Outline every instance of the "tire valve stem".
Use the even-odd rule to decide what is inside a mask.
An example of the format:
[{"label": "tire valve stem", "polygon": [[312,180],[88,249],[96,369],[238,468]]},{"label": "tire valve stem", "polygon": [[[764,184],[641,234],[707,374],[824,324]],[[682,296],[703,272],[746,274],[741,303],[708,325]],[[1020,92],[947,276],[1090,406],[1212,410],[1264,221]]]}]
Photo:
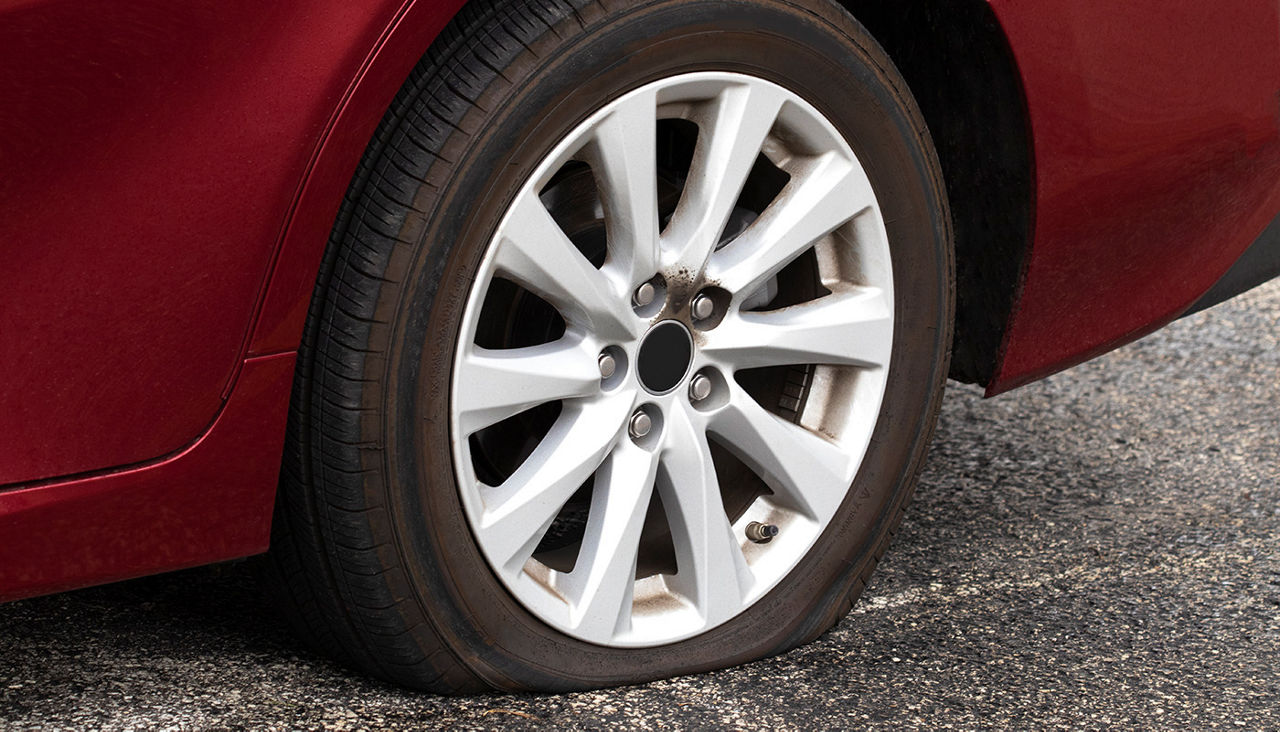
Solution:
[{"label": "tire valve stem", "polygon": [[762,544],[770,542],[773,538],[779,534],[779,528],[775,525],[762,523],[753,521],[748,524],[745,529],[746,536],[751,542]]}]

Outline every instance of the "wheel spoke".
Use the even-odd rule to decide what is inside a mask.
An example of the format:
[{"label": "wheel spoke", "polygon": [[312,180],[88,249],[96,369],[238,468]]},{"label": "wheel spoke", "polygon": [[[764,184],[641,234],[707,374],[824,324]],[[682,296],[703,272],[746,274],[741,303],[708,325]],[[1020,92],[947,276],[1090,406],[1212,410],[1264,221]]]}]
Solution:
[{"label": "wheel spoke", "polygon": [[502,229],[495,265],[498,271],[550,302],[569,323],[609,340],[634,336],[635,321],[626,305],[627,299],[614,292],[606,276],[594,268],[561,230],[537,196],[527,192],[518,199]]},{"label": "wheel spoke", "polygon": [[[812,553],[830,550],[823,540],[880,422],[894,337],[894,271],[883,212],[843,127],[797,94],[767,79],[725,70],[673,74],[623,92],[599,108],[568,110],[582,119],[542,158],[510,170],[508,205],[473,278],[452,358],[451,457],[468,526],[484,561],[517,603],[561,634],[601,647],[650,649],[695,638],[763,600]],[[745,370],[803,367],[813,371],[807,396],[793,378],[779,384],[760,382]],[[542,309],[518,314],[494,301],[508,286],[543,299]],[[675,318],[691,331],[690,351],[663,346]],[[532,346],[526,330],[561,326],[559,340]],[[745,485],[716,467],[724,449],[747,475]],[[804,420],[774,406],[804,399]],[[686,375],[667,390],[660,366]],[[771,388],[757,403],[753,383]],[[486,349],[491,340],[523,347]]]},{"label": "wheel spoke", "polygon": [[692,600],[708,626],[718,624],[739,612],[754,578],[746,563],[725,511],[705,432],[697,427],[682,410],[675,410],[668,421],[670,434],[660,467],[658,487],[666,511],[676,553],[678,572],[669,581],[673,588]]},{"label": "wheel spoke", "polygon": [[489,489],[479,527],[480,541],[491,561],[505,572],[518,572],[563,506],[600,465],[617,441],[630,406],[630,397],[625,395],[607,398],[587,405],[578,405],[564,412],[534,451],[502,485]]},{"label": "wheel spoke", "polygon": [[594,353],[587,350],[585,342],[562,339],[554,342],[523,348],[492,350],[474,346],[463,356],[458,373],[458,381],[454,407],[458,414],[461,434],[465,436],[529,409],[548,402],[597,394],[600,389],[600,375]]},{"label": "wheel spoke", "polygon": [[707,276],[731,292],[748,295],[820,239],[875,203],[874,195],[867,177],[860,168],[842,155],[830,151],[805,166],[752,225],[732,242],[714,253],[708,265]]},{"label": "wheel spoke", "polygon": [[597,127],[588,153],[604,208],[610,257],[617,257],[619,267],[632,288],[652,277],[659,267],[656,129],[656,90],[646,90],[626,98]]},{"label": "wheel spoke", "polygon": [[796,424],[784,420],[761,407],[740,387],[730,384],[731,397],[728,404],[713,416],[708,429],[723,439],[739,458],[761,477],[775,493],[775,498],[816,520],[823,521],[833,514],[849,487],[851,476],[846,477],[851,459],[840,446]]},{"label": "wheel spoke", "polygon": [[654,454],[627,440],[621,440],[597,473],[588,520],[575,569],[567,578],[564,591],[571,599],[575,624],[579,631],[597,637],[609,637],[629,625],[640,536],[653,488],[657,461]]},{"label": "wheel spoke", "polygon": [[808,302],[775,311],[741,313],[727,317],[709,336],[703,350],[705,354],[730,366],[735,370],[769,366],[807,364],[846,365],[864,367],[882,367],[888,364],[893,342],[893,323],[885,292],[877,288],[853,288]]},{"label": "wheel spoke", "polygon": [[709,123],[703,125],[682,198],[663,238],[678,250],[676,264],[700,273],[718,243],[749,174],[785,101],[785,97],[775,88],[763,85],[736,85],[725,88],[711,105]]}]

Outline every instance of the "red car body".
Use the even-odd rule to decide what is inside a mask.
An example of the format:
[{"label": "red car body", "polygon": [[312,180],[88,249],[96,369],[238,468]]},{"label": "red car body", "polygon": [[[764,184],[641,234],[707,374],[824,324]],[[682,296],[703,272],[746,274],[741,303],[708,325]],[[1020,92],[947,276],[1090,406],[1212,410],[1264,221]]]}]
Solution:
[{"label": "red car body", "polygon": [[[260,553],[267,548],[297,346],[328,234],[360,156],[397,89],[464,0],[340,0],[140,2],[0,0],[0,198],[3,288],[0,299],[0,599],[12,599]],[[1185,312],[1228,271],[1280,212],[1280,9],[1274,0],[1233,0],[1230,6],[1167,0],[1032,2],[989,0],[1016,72],[1029,141],[1030,229],[1018,244],[1017,280],[985,385],[992,395],[1139,338]]]}]

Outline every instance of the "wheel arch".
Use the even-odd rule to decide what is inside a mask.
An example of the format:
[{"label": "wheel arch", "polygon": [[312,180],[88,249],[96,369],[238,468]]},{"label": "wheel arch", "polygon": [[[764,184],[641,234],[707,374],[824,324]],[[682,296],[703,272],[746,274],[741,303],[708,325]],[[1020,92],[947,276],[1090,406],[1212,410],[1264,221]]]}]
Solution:
[{"label": "wheel arch", "polygon": [[357,166],[394,97],[440,34],[471,0],[406,0],[393,18],[351,82],[340,104],[335,108],[321,141],[316,147],[304,179],[300,181],[291,212],[287,214],[273,264],[249,340],[248,355],[253,356],[297,350],[326,247]]},{"label": "wheel arch", "polygon": [[[939,153],[951,206],[955,234],[957,277],[956,325],[950,376],[961,381],[987,384],[996,372],[1004,334],[1016,303],[1032,239],[1034,200],[1034,163],[1029,122],[1020,74],[1000,24],[985,0],[906,0],[888,5],[877,0],[838,0],[874,36],[899,68],[920,106]],[[469,2],[409,0],[373,50],[332,119],[323,143],[318,147],[287,224],[248,348],[251,356],[297,349],[311,294],[328,237],[355,168],[382,115],[407,75],[445,26]]]},{"label": "wheel arch", "polygon": [[953,219],[957,276],[956,320],[950,376],[960,381],[987,385],[997,371],[1003,337],[1017,301],[1031,245],[1034,220],[1034,157],[1029,117],[1020,73],[1005,35],[987,0],[904,0],[890,4],[877,0],[839,0],[842,5],[869,30],[897,65],[923,112],[941,161]]}]

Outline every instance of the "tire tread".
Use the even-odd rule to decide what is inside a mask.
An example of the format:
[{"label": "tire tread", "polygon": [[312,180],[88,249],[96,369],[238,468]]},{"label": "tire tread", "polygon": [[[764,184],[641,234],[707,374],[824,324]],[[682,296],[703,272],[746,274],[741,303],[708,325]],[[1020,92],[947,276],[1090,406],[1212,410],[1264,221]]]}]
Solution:
[{"label": "tire tread", "polygon": [[[472,0],[445,28],[401,88],[361,159],[328,242],[304,330],[290,407],[285,453],[269,558],[260,565],[266,586],[306,643],[382,679],[439,693],[473,692],[505,684],[482,671],[419,606],[395,545],[376,539],[393,535],[392,520],[381,491],[386,480],[379,427],[389,324],[381,295],[399,285],[392,262],[405,257],[437,205],[444,186],[474,136],[472,129],[487,114],[486,99],[514,85],[510,70],[542,58],[547,44],[556,44],[588,25],[588,18],[615,11],[614,3],[592,0]],[[780,652],[821,635],[851,609],[899,525],[913,489],[907,488],[867,562],[841,584],[824,610],[776,650]],[[947,365],[943,363],[932,412],[935,416]],[[919,133],[928,140],[922,119],[914,112]],[[913,469],[918,472],[923,463],[923,446]],[[913,487],[915,474],[903,478]]]}]

